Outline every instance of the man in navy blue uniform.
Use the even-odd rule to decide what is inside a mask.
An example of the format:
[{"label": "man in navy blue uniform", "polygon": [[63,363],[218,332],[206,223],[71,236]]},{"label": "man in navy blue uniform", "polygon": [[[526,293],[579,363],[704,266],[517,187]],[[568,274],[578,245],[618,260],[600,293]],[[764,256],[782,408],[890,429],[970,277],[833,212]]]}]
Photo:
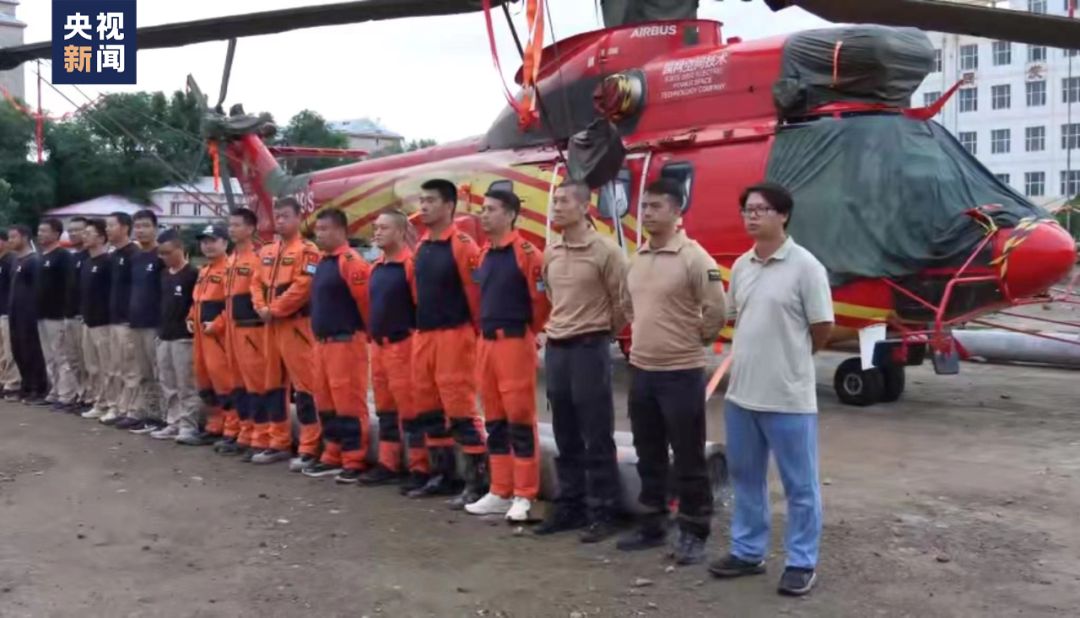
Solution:
[{"label": "man in navy blue uniform", "polygon": [[44,405],[48,389],[46,368],[38,330],[34,283],[38,268],[38,257],[33,251],[31,244],[32,233],[29,227],[17,224],[9,230],[8,239],[16,258],[11,286],[9,302],[9,313],[13,355],[22,379],[20,395],[23,402],[30,405]]},{"label": "man in navy blue uniform", "polygon": [[67,349],[64,315],[66,307],[66,295],[68,279],[72,268],[71,254],[59,245],[64,225],[56,218],[47,218],[40,223],[38,230],[40,253],[38,260],[38,271],[35,278],[35,295],[38,311],[38,326],[50,389],[45,401],[58,411],[73,408],[76,390],[70,370],[70,362],[65,356]]},{"label": "man in navy blue uniform", "polygon": [[5,399],[9,401],[18,401],[21,382],[17,366],[12,355],[11,334],[9,324],[9,304],[11,284],[16,257],[10,249],[7,230],[0,230],[0,388]]},{"label": "man in navy blue uniform", "polygon": [[89,382],[85,367],[85,346],[90,345],[86,337],[84,322],[81,309],[80,273],[83,264],[89,257],[84,245],[84,238],[88,220],[84,217],[73,217],[68,225],[68,234],[73,263],[68,275],[65,298],[65,350],[64,354],[68,364],[68,371],[75,388],[74,404],[69,411],[75,413],[85,412],[89,409],[88,404]]},{"label": "man in navy blue uniform", "polygon": [[157,379],[157,331],[160,325],[161,309],[161,281],[163,265],[158,253],[157,232],[157,218],[153,211],[144,209],[137,212],[132,217],[135,240],[138,246],[131,259],[131,288],[129,313],[131,334],[133,342],[133,370],[139,375],[139,383],[132,393],[127,416],[116,424],[118,428],[127,429],[136,434],[148,434],[164,426],[158,408],[162,399]]},{"label": "man in navy blue uniform", "polygon": [[132,261],[137,248],[130,238],[132,219],[127,213],[115,212],[106,218],[106,231],[109,242],[113,249],[110,255],[112,276],[109,303],[110,325],[110,355],[112,359],[113,374],[109,376],[107,395],[108,412],[98,420],[105,425],[114,425],[127,416],[136,414],[130,406],[139,387],[140,377],[135,364],[135,347],[130,325],[130,308]]}]

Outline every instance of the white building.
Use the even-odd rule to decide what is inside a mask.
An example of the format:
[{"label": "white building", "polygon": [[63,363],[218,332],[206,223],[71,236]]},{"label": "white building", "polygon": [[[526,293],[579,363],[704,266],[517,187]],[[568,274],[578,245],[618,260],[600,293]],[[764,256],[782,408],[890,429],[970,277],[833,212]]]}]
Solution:
[{"label": "white building", "polygon": [[[927,33],[935,48],[935,71],[928,76],[913,97],[913,106],[929,106],[958,81],[966,78],[971,81],[958,90],[935,119],[954,134],[963,145],[1002,180],[1035,203],[1055,210],[1080,193],[1080,52],[983,39],[964,35]],[[1069,0],[1008,0],[995,3],[1000,7],[1065,16],[1068,12]]]},{"label": "white building", "polygon": [[[227,216],[229,209],[223,185],[215,192],[213,177],[201,177],[195,184],[186,186],[170,185],[150,192],[150,202],[159,211],[161,224],[178,225],[195,225],[222,220]],[[238,180],[231,178],[235,203],[237,207],[246,206],[247,199]]]},{"label": "white building", "polygon": [[339,121],[332,121],[327,124],[330,130],[344,134],[348,140],[347,148],[366,151],[373,153],[396,143],[400,143],[404,140],[403,136],[386,129],[378,121],[367,118]]},{"label": "white building", "polygon": [[[24,31],[27,25],[16,18],[16,8],[20,3],[16,0],[0,0],[0,48],[22,45],[24,41]],[[10,71],[0,72],[0,87],[7,91],[10,95],[25,101],[25,78],[24,67],[19,67]]]}]

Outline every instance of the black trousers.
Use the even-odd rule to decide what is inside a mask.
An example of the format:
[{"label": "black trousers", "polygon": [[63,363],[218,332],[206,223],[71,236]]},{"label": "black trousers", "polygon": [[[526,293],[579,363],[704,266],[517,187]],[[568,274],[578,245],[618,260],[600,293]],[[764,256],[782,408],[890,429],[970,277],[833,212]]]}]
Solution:
[{"label": "black trousers", "polygon": [[614,438],[614,414],[610,333],[595,333],[564,340],[547,340],[545,358],[547,395],[552,411],[554,435],[558,449],[556,467],[560,488],[556,501],[560,508],[587,509],[593,518],[611,516],[617,508],[619,497],[619,485]]},{"label": "black trousers", "polygon": [[44,397],[48,394],[49,388],[45,362],[38,330],[36,316],[22,314],[17,310],[11,312],[9,318],[12,352],[13,358],[20,372],[21,382],[20,396],[25,398],[36,397]]},{"label": "black trousers", "polygon": [[[706,433],[704,369],[653,372],[631,366],[631,383],[629,397],[629,411],[638,463],[637,467],[642,486],[639,502],[659,517],[668,513],[669,478],[679,499],[678,521],[680,528],[705,539],[709,534],[713,500],[704,450]],[[669,477],[669,446],[674,455],[674,475]]]}]

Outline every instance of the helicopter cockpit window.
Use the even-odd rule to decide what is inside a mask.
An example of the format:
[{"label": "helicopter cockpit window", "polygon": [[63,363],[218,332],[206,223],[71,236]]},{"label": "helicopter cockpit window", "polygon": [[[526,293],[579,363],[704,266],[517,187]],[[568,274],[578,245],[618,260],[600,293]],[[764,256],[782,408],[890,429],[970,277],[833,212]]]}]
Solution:
[{"label": "helicopter cockpit window", "polygon": [[598,203],[598,211],[601,217],[608,220],[613,219],[613,212],[620,220],[629,210],[629,199],[631,192],[631,174],[628,169],[624,168],[619,171],[616,179],[600,187]]},{"label": "helicopter cockpit window", "polygon": [[683,185],[684,193],[684,201],[680,210],[684,213],[689,209],[692,192],[693,172],[693,166],[688,162],[677,162],[665,165],[661,171],[661,177],[674,179]]},{"label": "helicopter cockpit window", "polygon": [[502,191],[513,192],[513,181],[509,180],[499,180],[492,182],[489,186],[488,191]]}]

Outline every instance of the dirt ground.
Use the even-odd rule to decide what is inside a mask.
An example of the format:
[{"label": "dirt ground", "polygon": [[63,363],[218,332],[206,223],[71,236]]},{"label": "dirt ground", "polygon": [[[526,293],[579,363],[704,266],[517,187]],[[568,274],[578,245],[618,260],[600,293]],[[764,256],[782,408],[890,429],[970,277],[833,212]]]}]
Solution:
[{"label": "dirt ground", "polygon": [[[441,502],[406,501],[391,488],[347,489],[273,468],[257,468],[198,449],[132,436],[78,418],[12,404],[0,404],[0,617],[161,617],[544,617],[564,618],[653,616],[816,617],[1075,616],[1080,603],[1080,436],[1076,371],[965,364],[961,376],[939,377],[928,366],[910,370],[907,394],[900,403],[863,409],[841,407],[831,391],[832,371],[844,356],[830,353],[819,358],[821,449],[825,520],[819,587],[808,599],[790,600],[774,593],[783,562],[780,544],[784,507],[778,482],[773,477],[774,545],[767,576],[733,582],[713,581],[702,566],[669,571],[662,551],[620,556],[611,543],[587,548],[571,537],[539,540],[497,521],[486,521],[447,511]],[[729,512],[718,513],[711,548],[719,554],[726,544]],[[710,438],[723,440],[719,394],[710,404]],[[625,430],[625,364],[618,366],[620,426]]]}]

